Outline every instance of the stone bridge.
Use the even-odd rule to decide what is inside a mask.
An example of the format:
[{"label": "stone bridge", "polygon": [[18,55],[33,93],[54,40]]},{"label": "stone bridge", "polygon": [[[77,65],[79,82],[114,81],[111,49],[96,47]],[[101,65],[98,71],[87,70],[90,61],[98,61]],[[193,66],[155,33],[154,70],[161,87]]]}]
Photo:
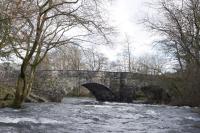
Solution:
[{"label": "stone bridge", "polygon": [[163,88],[163,84],[161,80],[160,81],[160,76],[139,74],[138,73],[120,72],[92,71],[78,70],[80,71],[61,70],[51,71],[45,70],[37,71],[36,82],[48,83],[51,82],[57,82],[58,86],[56,87],[60,86],[65,89],[68,93],[68,95],[82,96],[87,95],[88,95],[90,91],[99,101],[112,101],[131,102],[134,98],[133,96],[136,91],[139,91],[147,86],[159,86]]},{"label": "stone bridge", "polygon": [[[137,73],[123,72],[91,71],[81,70],[77,71],[71,70],[73,71],[67,70],[38,70],[36,74],[33,91],[37,94],[45,95],[48,92],[57,92],[60,90],[65,90],[65,93],[69,96],[87,96],[92,94],[100,101],[110,101],[131,102],[134,98],[136,92],[145,91],[151,95],[155,92],[160,94],[153,94],[155,96],[158,98],[162,91],[160,88],[167,90],[168,89],[166,85],[160,76],[140,74]],[[0,79],[0,83],[3,84],[7,83],[7,85],[15,85],[18,72],[16,71],[10,72],[12,71],[1,71]],[[50,95],[54,97],[55,93],[52,93]],[[150,89],[146,86],[151,86]],[[54,89],[52,91],[48,89]],[[148,91],[151,90],[151,92]]]}]

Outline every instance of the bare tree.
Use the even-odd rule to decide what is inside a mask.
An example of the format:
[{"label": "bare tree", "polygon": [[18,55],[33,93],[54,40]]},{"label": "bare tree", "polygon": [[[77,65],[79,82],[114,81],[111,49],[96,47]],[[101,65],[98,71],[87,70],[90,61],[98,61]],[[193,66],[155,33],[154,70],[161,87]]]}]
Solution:
[{"label": "bare tree", "polygon": [[132,63],[131,62],[132,56],[131,52],[132,53],[130,48],[130,44],[131,44],[130,40],[126,34],[126,36],[127,49],[128,63],[128,71],[131,72],[132,70]]},{"label": "bare tree", "polygon": [[4,5],[7,5],[9,2],[5,0],[2,0],[0,3],[0,32],[1,30],[0,35],[0,58],[3,57],[7,57],[10,53],[11,52],[9,48],[8,50],[8,47],[7,47],[10,42],[12,41],[12,37],[10,35],[11,28],[10,24],[11,24],[10,18],[11,20],[10,15],[7,11],[7,7]]},{"label": "bare tree", "polygon": [[20,107],[26,97],[30,94],[37,66],[41,63],[49,51],[53,49],[62,45],[75,44],[79,42],[83,41],[85,36],[90,36],[94,34],[100,35],[106,38],[105,32],[108,28],[105,27],[105,21],[103,20],[101,12],[99,11],[99,7],[100,1],[94,0],[42,0],[34,0],[28,1],[18,0],[16,1],[8,1],[10,2],[7,6],[8,10],[11,14],[12,18],[11,23],[12,32],[11,33],[15,41],[10,46],[18,58],[22,60],[21,68],[17,83],[16,88],[15,98],[13,103],[13,107]]},{"label": "bare tree", "polygon": [[147,54],[138,58],[135,64],[135,66],[137,70],[137,72],[145,74],[159,75],[163,73],[164,73],[165,68],[166,70],[165,66],[167,62],[166,57],[162,56],[164,55],[154,54]]},{"label": "bare tree", "polygon": [[132,58],[131,45],[130,47],[131,44],[130,39],[126,33],[125,36],[125,44],[126,44],[125,48],[123,52],[123,57],[124,55],[126,62],[127,60],[127,66],[128,72],[131,72],[132,70]]},{"label": "bare tree", "polygon": [[[44,69],[47,68],[46,65],[52,67],[48,69],[59,70],[82,70],[99,71],[107,69],[106,66],[108,62],[108,60],[103,54],[98,52],[92,48],[84,48],[84,49],[78,46],[73,45],[69,45],[67,46],[62,46],[56,49],[52,52],[50,52],[48,58],[49,62],[43,62],[48,64],[46,64],[40,63],[43,64],[39,66],[41,66],[40,69]],[[44,68],[41,68],[42,67]]]},{"label": "bare tree", "polygon": [[89,48],[86,50],[84,50],[82,55],[83,55],[82,61],[85,67],[84,69],[90,70],[93,71],[100,71],[104,69],[107,64],[107,60],[108,60],[103,54],[98,52],[93,48]]},{"label": "bare tree", "polygon": [[160,0],[159,5],[159,12],[156,21],[151,18],[146,19],[145,21],[148,27],[149,27],[154,31],[162,35],[162,39],[159,42],[160,46],[162,47],[175,57],[177,59],[181,69],[181,76],[178,78],[182,80],[180,82],[182,86],[180,86],[175,81],[175,90],[179,89],[182,94],[180,97],[183,99],[179,100],[180,104],[186,104],[192,106],[199,105],[200,97],[199,85],[200,75],[200,18],[200,0]]},{"label": "bare tree", "polygon": [[182,70],[185,69],[189,69],[189,67],[194,66],[200,67],[200,54],[199,56],[200,50],[200,9],[199,11],[200,5],[200,1],[198,0],[172,0],[168,1],[164,0],[160,0],[159,7],[159,11],[161,15],[159,20],[158,18],[157,21],[152,21],[152,19],[146,19],[145,21],[148,26],[149,27],[155,31],[163,35],[164,39],[161,40],[163,41],[159,41],[160,44],[164,44],[166,50],[170,51],[169,52],[174,54],[178,61]]},{"label": "bare tree", "polygon": [[54,52],[49,53],[50,62],[50,66],[53,67],[50,69],[59,70],[80,70],[82,65],[81,58],[82,60],[81,53],[82,55],[81,50],[78,46],[72,45],[67,45],[69,46],[64,46],[60,47],[53,51]]},{"label": "bare tree", "polygon": [[124,71],[129,72],[133,72],[134,66],[134,61],[133,63],[134,58],[132,54],[133,49],[132,48],[131,44],[132,44],[130,37],[126,34],[125,33],[125,38],[123,42],[123,48],[121,53],[119,54],[118,55],[118,66],[120,62],[121,66],[120,64],[121,68],[121,70]]}]

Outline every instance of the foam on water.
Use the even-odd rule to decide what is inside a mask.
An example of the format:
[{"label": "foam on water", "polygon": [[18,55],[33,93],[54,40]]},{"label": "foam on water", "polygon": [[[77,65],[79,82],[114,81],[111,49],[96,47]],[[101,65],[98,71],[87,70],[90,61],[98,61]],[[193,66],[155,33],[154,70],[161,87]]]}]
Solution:
[{"label": "foam on water", "polygon": [[188,117],[185,117],[185,119],[196,121],[200,121],[200,118],[190,117],[192,116]]},{"label": "foam on water", "polygon": [[24,117],[18,118],[4,117],[0,117],[0,123],[14,123],[14,124],[22,122],[28,122],[36,124],[63,124],[64,122],[59,121],[51,119],[45,118],[37,118],[39,119],[33,118]]},{"label": "foam on water", "polygon": [[105,105],[86,105],[84,106],[88,107],[101,108],[113,108],[111,106]]},{"label": "foam on water", "polygon": [[4,117],[0,117],[0,123],[15,123],[24,122],[28,122],[37,123],[37,120],[32,118],[24,118],[26,117],[22,118],[16,118]]},{"label": "foam on water", "polygon": [[104,102],[105,104],[110,105],[128,105],[130,103],[124,103],[112,102]]},{"label": "foam on water", "polygon": [[154,116],[158,114],[153,110],[148,110],[147,109],[146,114]]}]

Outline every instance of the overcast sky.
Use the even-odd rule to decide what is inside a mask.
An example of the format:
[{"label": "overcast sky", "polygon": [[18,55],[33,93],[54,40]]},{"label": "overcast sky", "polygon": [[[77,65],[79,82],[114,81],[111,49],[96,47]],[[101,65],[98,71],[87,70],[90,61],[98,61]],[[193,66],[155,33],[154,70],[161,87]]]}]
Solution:
[{"label": "overcast sky", "polygon": [[147,4],[148,0],[113,0],[113,1],[110,7],[107,8],[109,8],[110,18],[110,23],[116,27],[120,33],[118,39],[119,43],[115,43],[113,47],[111,48],[105,47],[101,48],[102,50],[106,55],[108,57],[112,60],[116,59],[116,54],[120,52],[124,44],[123,42],[124,40],[124,35],[126,34],[129,36],[131,44],[133,56],[141,56],[147,53],[150,53],[155,52],[152,43],[155,39],[150,32],[148,32],[145,28],[143,24],[141,24],[141,19],[145,17],[148,13],[152,12],[152,9],[148,8]]}]

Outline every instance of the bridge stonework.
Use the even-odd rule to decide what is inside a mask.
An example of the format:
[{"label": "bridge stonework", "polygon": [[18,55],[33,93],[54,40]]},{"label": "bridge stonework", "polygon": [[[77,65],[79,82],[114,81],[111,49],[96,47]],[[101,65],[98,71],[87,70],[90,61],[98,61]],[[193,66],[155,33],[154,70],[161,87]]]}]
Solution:
[{"label": "bridge stonework", "polygon": [[81,70],[77,71],[63,70],[50,71],[46,70],[39,70],[41,71],[37,71],[36,78],[36,83],[41,82],[44,84],[51,82],[55,82],[59,85],[57,87],[59,86],[65,89],[67,93],[72,93],[79,96],[80,95],[87,95],[89,92],[86,88],[82,86],[83,84],[90,83],[96,83],[101,84],[111,89],[113,93],[118,96],[121,94],[125,93],[129,93],[130,89],[133,88],[140,88],[144,86],[151,85],[157,85],[161,82],[159,81],[157,76],[140,74],[136,73],[122,72],[110,72],[98,71],[100,72],[94,71],[89,71]]},{"label": "bridge stonework", "polygon": [[[129,101],[128,99],[133,96],[135,92],[144,92],[151,97],[154,92],[153,97],[157,97],[157,95],[161,95],[162,91],[160,88],[167,90],[171,87],[162,80],[162,76],[148,75],[136,73],[124,72],[118,72],[96,71],[92,71],[80,70],[76,71],[72,70],[37,70],[35,79],[32,90],[34,94],[41,96],[53,97],[59,97],[59,95],[76,96],[91,96],[91,90],[83,86],[84,84],[91,83],[96,83],[104,86],[110,90],[114,95],[118,101]],[[15,86],[17,78],[19,71],[15,70],[4,70],[0,71],[0,86],[9,86],[13,88]],[[101,88],[100,86],[96,86],[97,89]]]}]

